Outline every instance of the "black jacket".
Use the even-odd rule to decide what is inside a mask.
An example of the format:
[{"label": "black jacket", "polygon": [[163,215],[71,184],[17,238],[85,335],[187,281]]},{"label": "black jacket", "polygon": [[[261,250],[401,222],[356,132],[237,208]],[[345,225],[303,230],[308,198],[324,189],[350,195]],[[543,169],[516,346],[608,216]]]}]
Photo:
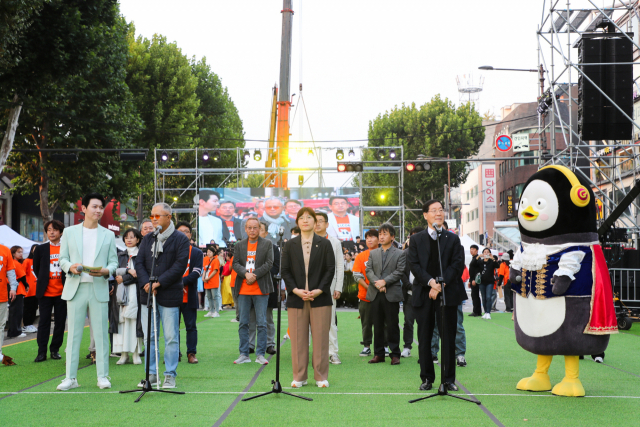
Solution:
[{"label": "black jacket", "polygon": [[[154,276],[158,278],[160,286],[157,290],[156,300],[159,305],[165,307],[180,307],[183,297],[183,283],[182,278],[187,268],[190,242],[186,236],[182,233],[174,231],[171,235],[163,244],[163,252],[158,255],[155,265]],[[140,245],[135,267],[138,277],[138,285],[140,289],[141,304],[147,304],[147,293],[143,288],[149,281],[153,258],[151,248],[155,238],[151,232],[144,237]]]},{"label": "black jacket", "polygon": [[[36,298],[43,298],[49,283],[50,265],[50,243],[45,243],[36,247],[33,257],[33,270],[37,276],[36,293]],[[66,274],[62,270],[61,276],[63,285],[64,285],[66,278]]]},{"label": "black jacket", "polygon": [[475,256],[477,257],[473,257],[469,265],[469,269],[470,281],[474,281],[478,273],[481,273],[482,269],[480,262],[478,258],[478,255]]},{"label": "black jacket", "polygon": [[486,261],[481,259],[478,263],[480,267],[482,284],[494,284],[495,280],[495,270],[497,267],[497,263],[492,259],[494,258],[490,258]]},{"label": "black jacket", "polygon": [[189,269],[189,274],[183,277],[183,285],[189,289],[187,290],[188,296],[187,308],[197,309],[199,304],[197,292],[198,280],[202,275],[203,267],[203,254],[201,250],[193,246],[192,245],[188,269]]},{"label": "black jacket", "polygon": [[[137,312],[136,335],[139,339],[144,337],[142,326],[141,318],[140,289],[138,285],[138,279],[127,273],[122,276],[124,286],[134,286],[129,288],[129,292],[135,291],[138,303]],[[110,297],[109,323],[110,321],[109,332],[112,333],[118,333],[118,328],[119,310],[121,307],[117,306],[115,291]],[[127,268],[129,256],[125,250],[118,253],[118,268]],[[117,289],[117,281],[113,280],[111,284]],[[131,259],[135,268],[136,256]]]},{"label": "black jacket", "polygon": [[[442,276],[445,282],[444,293],[447,306],[457,306],[468,298],[461,277],[465,267],[464,258],[464,250],[457,235],[445,230],[439,238],[443,272]],[[429,281],[433,278],[427,271],[430,256],[439,256],[431,253],[428,229],[411,236],[409,247],[409,259],[410,269],[414,276],[413,296],[411,302],[414,307],[421,307],[427,299],[430,290]]]},{"label": "black jacket", "polygon": [[[271,269],[272,278],[279,274],[280,262],[280,251],[277,245],[273,243],[273,265]],[[280,291],[280,283],[274,279],[273,281],[274,287],[274,291],[269,294],[268,305],[269,308],[277,308],[278,298],[278,294]]]},{"label": "black jacket", "polygon": [[[244,232],[244,228],[242,226],[242,220],[239,218],[233,217],[233,228],[235,237],[237,241],[243,240],[246,236]],[[226,220],[222,217],[216,216],[222,221],[223,227],[222,226],[223,239],[229,240],[230,236],[229,230],[226,224]]]},{"label": "black jacket", "polygon": [[[314,234],[311,250],[307,278],[308,276],[309,290],[321,289],[323,293],[311,302],[311,307],[319,307],[332,305],[331,285],[335,271],[335,256],[331,242],[327,239]],[[305,289],[305,267],[300,235],[286,242],[281,259],[282,267],[282,275],[288,294],[286,307],[303,309],[304,301],[292,291],[296,288]]]},{"label": "black jacket", "polygon": [[405,264],[405,268],[403,272],[402,279],[402,283],[403,299],[405,302],[409,302],[411,298],[410,291],[412,292],[412,284],[410,280],[410,264],[408,261],[409,253],[409,249],[407,248],[404,250],[407,261]]}]

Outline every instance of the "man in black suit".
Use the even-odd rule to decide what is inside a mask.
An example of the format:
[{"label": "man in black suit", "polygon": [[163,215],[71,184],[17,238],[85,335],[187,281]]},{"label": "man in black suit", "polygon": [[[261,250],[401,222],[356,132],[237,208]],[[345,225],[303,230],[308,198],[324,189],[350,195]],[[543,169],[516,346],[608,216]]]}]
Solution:
[{"label": "man in black suit", "polygon": [[482,311],[480,298],[479,285],[475,282],[476,275],[482,271],[482,266],[478,255],[479,247],[475,244],[470,246],[470,252],[472,259],[469,265],[469,282],[471,286],[471,295],[473,306],[472,313],[469,314],[470,317],[481,317],[482,313],[480,312]]},{"label": "man in black suit", "polygon": [[[419,335],[419,354],[421,370],[420,374],[422,382],[419,390],[430,390],[435,379],[435,372],[431,355],[431,340],[436,322],[443,338],[442,353],[442,363],[444,363],[444,377],[442,381],[450,391],[456,391],[455,378],[455,340],[457,320],[457,306],[467,298],[461,277],[464,269],[464,250],[457,235],[441,228],[444,221],[444,212],[441,202],[433,199],[423,205],[423,214],[428,224],[428,229],[412,236],[409,245],[409,256],[410,270],[414,277],[412,303],[415,309]],[[441,294],[444,290],[446,305],[441,307]],[[442,272],[438,255],[438,240],[441,258]],[[438,283],[434,278],[443,277],[443,283]],[[444,326],[441,321],[444,310]]]},{"label": "man in black suit", "polygon": [[[402,279],[403,299],[403,311],[404,315],[403,336],[404,348],[401,354],[401,357],[410,357],[412,346],[414,339],[414,333],[415,311],[411,303],[411,301],[413,294],[413,280],[414,278],[410,270],[410,263],[406,262]],[[414,227],[410,232],[410,236],[411,236],[425,230],[423,227]],[[409,251],[408,243],[407,247],[404,251],[408,260]]]},{"label": "man in black suit", "polygon": [[37,336],[38,352],[35,362],[41,362],[47,360],[47,348],[49,341],[52,309],[55,314],[55,323],[50,348],[51,359],[61,359],[59,350],[63,342],[65,326],[67,315],[67,302],[61,296],[66,277],[59,264],[60,242],[64,228],[64,224],[57,220],[50,220],[43,226],[49,242],[36,247],[33,258],[33,270],[37,276],[36,295],[39,306],[39,320]]}]

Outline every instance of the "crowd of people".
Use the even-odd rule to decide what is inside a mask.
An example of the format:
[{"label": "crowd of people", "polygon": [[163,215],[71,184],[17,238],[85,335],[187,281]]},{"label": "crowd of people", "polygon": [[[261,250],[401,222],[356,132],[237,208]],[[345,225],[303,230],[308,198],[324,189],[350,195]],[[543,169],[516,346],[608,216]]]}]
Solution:
[{"label": "crowd of people", "polygon": [[[276,354],[273,310],[285,300],[289,326],[286,336],[291,340],[293,377],[291,385],[296,389],[308,384],[309,340],[313,339],[312,373],[317,387],[328,387],[329,364],[340,364],[335,304],[342,294],[344,271],[352,271],[357,284],[363,348],[359,356],[370,357],[369,364],[384,363],[389,356],[393,366],[410,357],[414,340],[414,323],[418,325],[421,390],[430,390],[435,379],[434,362],[438,362],[439,336],[445,336],[442,358],[448,390],[456,390],[454,368],[466,366],[466,340],[461,306],[467,298],[464,282],[470,286],[475,316],[484,309],[487,320],[495,304],[495,289],[505,288],[505,303],[510,311],[509,254],[499,264],[487,248],[480,257],[476,246],[471,246],[472,261],[467,272],[464,250],[457,235],[447,231],[442,204],[434,199],[424,204],[423,213],[427,226],[413,229],[404,244],[396,241],[396,227],[386,223],[365,232],[364,241],[357,236],[331,233],[332,221],[329,214],[306,207],[297,208],[294,227],[277,229],[278,245],[273,240],[273,223],[251,215],[239,224],[231,218],[229,226],[239,238],[223,247],[209,241],[201,250],[194,242],[189,222],[174,223],[170,205],[157,203],[139,229],[128,229],[122,235],[126,250],[116,250],[114,234],[99,225],[106,204],[103,196],[93,193],[82,198],[83,223],[69,227],[54,219],[43,226],[49,242],[33,247],[25,261],[22,247],[0,247],[0,326],[8,319],[8,338],[37,331],[38,352],[35,361],[59,360],[66,321],[69,325],[66,352],[66,374],[57,390],[78,388],[77,373],[83,329],[89,317],[91,340],[88,357],[95,363],[99,388],[111,388],[108,357],[119,356],[118,364],[143,364],[143,357],[149,357],[151,385],[161,384],[155,355],[156,327],[148,328],[151,316],[164,335],[164,388],[175,388],[181,341],[186,343],[187,363],[197,364],[197,310],[206,308],[206,317],[219,317],[223,307],[235,308],[234,322],[238,323],[239,355],[234,364],[249,363],[254,352],[257,364],[268,364],[266,354]],[[402,339],[398,322],[401,304],[404,317]],[[1,359],[6,366],[17,363],[6,354]],[[148,308],[149,294],[154,296],[155,311]],[[37,329],[33,325],[38,307],[41,314]],[[183,337],[179,329],[181,316],[186,327]],[[52,313],[56,322],[51,335]]]}]

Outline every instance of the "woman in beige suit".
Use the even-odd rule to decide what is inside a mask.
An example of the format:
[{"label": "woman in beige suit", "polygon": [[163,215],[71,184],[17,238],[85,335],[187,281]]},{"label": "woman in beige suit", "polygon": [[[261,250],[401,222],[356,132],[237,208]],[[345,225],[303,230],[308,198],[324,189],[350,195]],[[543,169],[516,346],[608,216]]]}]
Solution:
[{"label": "woman in beige suit", "polygon": [[307,384],[307,369],[309,361],[309,327],[313,341],[313,362],[314,376],[317,387],[328,387],[329,351],[329,332],[331,324],[332,299],[331,286],[335,269],[335,258],[331,242],[315,234],[316,213],[310,208],[302,208],[297,214],[296,222],[301,231],[300,235],[288,241],[284,247],[282,258],[282,277],[285,282],[288,295],[287,299],[289,330],[292,348],[293,387],[298,388]]}]

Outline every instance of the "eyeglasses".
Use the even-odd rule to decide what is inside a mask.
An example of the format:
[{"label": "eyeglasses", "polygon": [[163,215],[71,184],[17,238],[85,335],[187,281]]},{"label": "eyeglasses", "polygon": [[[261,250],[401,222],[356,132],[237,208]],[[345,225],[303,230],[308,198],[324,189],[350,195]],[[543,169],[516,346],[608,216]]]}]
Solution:
[{"label": "eyeglasses", "polygon": [[444,209],[441,208],[437,210],[429,210],[428,213],[439,214],[444,213]]},{"label": "eyeglasses", "polygon": [[160,219],[160,217],[165,216],[172,216],[169,214],[161,214],[159,215],[150,215],[150,218],[153,219]]}]

